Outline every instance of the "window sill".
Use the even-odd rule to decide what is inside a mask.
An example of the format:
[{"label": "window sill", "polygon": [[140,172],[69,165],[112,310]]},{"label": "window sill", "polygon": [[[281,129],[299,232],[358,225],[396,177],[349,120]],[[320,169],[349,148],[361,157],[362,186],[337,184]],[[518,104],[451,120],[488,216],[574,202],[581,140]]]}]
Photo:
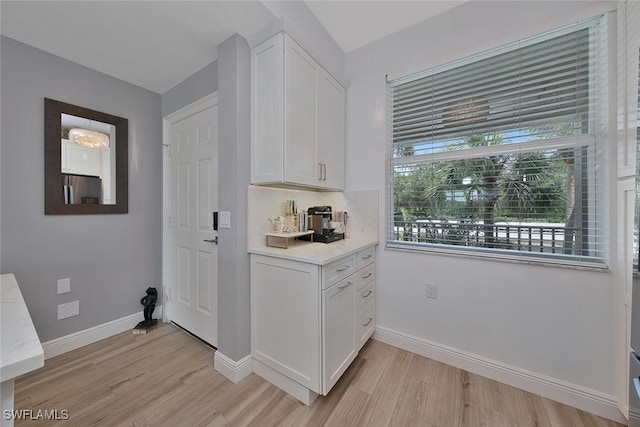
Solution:
[{"label": "window sill", "polygon": [[[452,249],[438,248],[397,244],[393,243],[387,242],[385,246],[385,250],[413,253],[422,253],[430,255],[465,258],[482,261],[504,262],[529,265],[541,267],[548,267],[565,268],[607,273],[611,272],[609,265],[603,264],[573,262],[565,260],[557,260],[519,255],[499,253],[475,252],[463,251]],[[640,278],[640,275],[634,277]]]}]

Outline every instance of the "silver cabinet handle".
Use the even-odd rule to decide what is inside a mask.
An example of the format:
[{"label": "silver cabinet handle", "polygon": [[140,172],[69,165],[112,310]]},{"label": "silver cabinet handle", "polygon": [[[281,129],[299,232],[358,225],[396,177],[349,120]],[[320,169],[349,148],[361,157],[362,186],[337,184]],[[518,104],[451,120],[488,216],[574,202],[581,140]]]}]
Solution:
[{"label": "silver cabinet handle", "polygon": [[365,327],[369,325],[372,321],[373,319],[370,317],[369,317],[367,322],[362,325],[365,326]]},{"label": "silver cabinet handle", "polygon": [[339,272],[342,272],[347,270],[351,267],[348,265],[346,265],[342,268],[340,268],[335,271]]},{"label": "silver cabinet handle", "polygon": [[321,180],[326,181],[326,164],[323,163],[322,165],[323,175],[323,179]]},{"label": "silver cabinet handle", "polygon": [[216,244],[217,246],[218,242],[218,236],[217,236],[212,239],[205,239],[202,241],[214,244]]},{"label": "silver cabinet handle", "polygon": [[372,254],[369,254],[365,256],[361,259],[365,260],[368,259],[372,257]]},{"label": "silver cabinet handle", "polygon": [[372,294],[373,291],[371,290],[369,290],[366,294],[362,295],[363,300],[364,299],[368,297],[368,296]]},{"label": "silver cabinet handle", "polygon": [[318,162],[318,180],[322,180],[323,174],[322,176],[323,170],[322,163]]},{"label": "silver cabinet handle", "polygon": [[370,272],[366,275],[361,277],[364,279],[366,279],[372,276],[373,273]]},{"label": "silver cabinet handle", "polygon": [[350,282],[346,282],[348,283],[344,285],[338,287],[338,290],[342,290],[352,285],[354,283],[349,281]]}]

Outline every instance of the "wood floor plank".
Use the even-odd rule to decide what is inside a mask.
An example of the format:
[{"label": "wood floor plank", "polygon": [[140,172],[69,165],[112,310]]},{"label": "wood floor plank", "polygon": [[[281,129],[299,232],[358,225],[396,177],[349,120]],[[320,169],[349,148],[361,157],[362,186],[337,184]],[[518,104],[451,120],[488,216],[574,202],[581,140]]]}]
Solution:
[{"label": "wood floor plank", "polygon": [[[305,406],[300,402],[283,392],[278,392],[274,397],[262,410],[255,415],[255,416],[247,425],[251,427],[263,427],[282,425],[285,418],[290,414],[296,411],[296,409],[301,409]],[[243,425],[242,423],[238,423],[234,419],[234,424],[239,425]]]},{"label": "wood floor plank", "polygon": [[377,386],[385,370],[391,361],[394,354],[398,353],[394,350],[400,350],[384,344],[371,340],[371,343],[365,351],[363,357],[364,363],[360,373],[353,381],[351,385],[358,388],[362,391],[368,394],[372,394],[374,390]]},{"label": "wood floor plank", "polygon": [[428,390],[428,384],[417,379],[413,376],[408,376],[404,383],[395,406],[394,411],[388,425],[395,427],[405,427],[420,425],[420,423],[428,424],[425,419],[426,406]]},{"label": "wood floor plank", "polygon": [[480,383],[477,376],[466,371],[461,371],[461,381],[462,391],[460,403],[461,407],[457,415],[456,425],[461,426],[471,425],[481,427],[487,426],[487,422],[484,409],[484,404],[482,390]]},{"label": "wood floor plank", "polygon": [[462,389],[461,372],[459,369],[443,364],[431,386],[428,390],[425,417],[426,421],[438,426],[454,426],[459,424],[458,418],[460,414]]},{"label": "wood floor plank", "polygon": [[307,407],[253,373],[235,385],[213,369],[213,349],[172,325],[162,324],[147,335],[121,334],[47,360],[43,368],[22,376],[15,380],[15,409],[68,411],[70,420],[15,420],[16,427],[134,426],[139,427],[203,426],[208,427],[249,426],[316,427],[325,426],[492,427],[623,427],[617,423],[406,351],[372,340],[368,342],[328,396],[319,396],[311,406]]},{"label": "wood floor plank", "polygon": [[535,399],[533,394],[527,392],[513,387],[509,387],[510,394],[514,402],[515,412],[515,418],[518,420],[519,424],[525,426],[530,425],[534,426],[541,425],[548,421],[545,416],[537,413],[534,401]]},{"label": "wood floor plank", "polygon": [[328,427],[340,427],[358,425],[359,420],[362,415],[370,396],[369,394],[364,392],[358,388],[350,386],[339,401],[325,425]]},{"label": "wood floor plank", "polygon": [[340,380],[336,384],[327,396],[319,396],[313,404],[300,419],[299,425],[309,427],[319,427],[324,426],[326,422],[335,408],[346,392],[350,384],[354,383],[355,379],[363,375],[363,370],[366,360],[358,357],[351,365]]},{"label": "wood floor plank", "polygon": [[255,389],[251,390],[249,394],[242,398],[243,405],[235,405],[231,410],[222,413],[227,419],[231,420],[230,425],[233,426],[263,425],[261,417],[282,399],[286,397],[286,393],[274,386],[265,382]]},{"label": "wood floor plank", "polygon": [[399,349],[395,349],[391,356],[391,361],[387,366],[368,402],[358,423],[359,426],[368,427],[384,427],[389,425],[400,393],[415,354]]}]

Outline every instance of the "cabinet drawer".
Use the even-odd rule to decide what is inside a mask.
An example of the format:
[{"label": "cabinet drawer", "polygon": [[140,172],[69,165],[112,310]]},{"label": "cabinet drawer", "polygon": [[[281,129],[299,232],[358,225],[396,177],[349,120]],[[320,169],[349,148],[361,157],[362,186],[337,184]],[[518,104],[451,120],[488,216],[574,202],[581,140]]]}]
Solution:
[{"label": "cabinet drawer", "polygon": [[357,268],[360,269],[374,262],[375,260],[375,245],[365,249],[358,252],[357,256],[357,260],[358,264]]},{"label": "cabinet drawer", "polygon": [[323,268],[323,284],[322,289],[326,289],[332,286],[341,280],[355,272],[357,259],[356,254],[352,255],[333,262],[327,265]]},{"label": "cabinet drawer", "polygon": [[373,333],[375,329],[376,320],[375,319],[375,300],[376,299],[372,300],[364,307],[358,312],[358,324],[356,325],[357,337],[357,350],[359,351],[368,339]]},{"label": "cabinet drawer", "polygon": [[362,308],[370,302],[375,299],[375,281],[366,281],[364,286],[359,289],[355,294],[355,300],[356,310],[360,310]]},{"label": "cabinet drawer", "polygon": [[369,266],[362,269],[357,273],[358,277],[359,283],[356,289],[358,290],[366,286],[371,282],[375,282],[375,263]]}]

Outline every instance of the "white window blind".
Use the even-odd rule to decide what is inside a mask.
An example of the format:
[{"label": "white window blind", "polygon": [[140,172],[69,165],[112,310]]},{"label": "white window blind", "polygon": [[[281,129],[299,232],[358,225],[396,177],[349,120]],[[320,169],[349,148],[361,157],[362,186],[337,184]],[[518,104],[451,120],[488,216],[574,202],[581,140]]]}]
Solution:
[{"label": "white window blind", "polygon": [[388,184],[387,245],[446,250],[462,250],[488,254],[532,257],[571,263],[605,263],[606,198],[603,189],[604,150],[607,116],[607,86],[606,17],[601,16],[477,55],[388,82],[389,154]]}]

